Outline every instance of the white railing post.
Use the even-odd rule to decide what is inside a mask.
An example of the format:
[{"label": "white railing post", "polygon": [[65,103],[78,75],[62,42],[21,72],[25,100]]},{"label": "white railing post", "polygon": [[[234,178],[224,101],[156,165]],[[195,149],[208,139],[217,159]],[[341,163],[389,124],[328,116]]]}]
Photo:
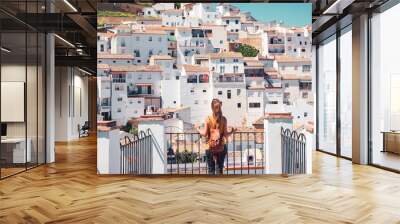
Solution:
[{"label": "white railing post", "polygon": [[97,144],[97,170],[98,174],[120,174],[120,159],[121,154],[120,145],[119,129],[115,127],[115,121],[110,121],[108,122],[104,122],[98,123]]},{"label": "white railing post", "polygon": [[282,159],[281,136],[281,127],[286,128],[293,129],[293,118],[291,113],[270,113],[265,116],[264,122],[264,141],[265,161],[264,168],[266,174],[282,174]]},{"label": "white railing post", "polygon": [[154,119],[155,120],[148,119],[150,120],[142,120],[139,122],[138,129],[139,132],[142,131],[146,133],[149,131],[151,132],[149,133],[152,137],[152,153],[151,158],[152,156],[152,174],[166,174],[167,172],[166,167],[167,169],[167,157],[166,159],[167,141],[165,135],[165,127],[164,120],[160,120]]}]

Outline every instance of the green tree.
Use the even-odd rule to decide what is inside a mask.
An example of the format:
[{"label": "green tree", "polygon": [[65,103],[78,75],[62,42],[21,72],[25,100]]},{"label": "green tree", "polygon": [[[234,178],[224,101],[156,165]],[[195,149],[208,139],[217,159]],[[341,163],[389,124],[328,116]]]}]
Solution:
[{"label": "green tree", "polygon": [[243,44],[239,46],[236,51],[242,53],[243,56],[246,57],[256,57],[258,55],[259,51],[259,50],[252,46],[245,44]]},{"label": "green tree", "polygon": [[181,3],[174,3],[174,8],[176,9],[180,9],[181,7]]}]

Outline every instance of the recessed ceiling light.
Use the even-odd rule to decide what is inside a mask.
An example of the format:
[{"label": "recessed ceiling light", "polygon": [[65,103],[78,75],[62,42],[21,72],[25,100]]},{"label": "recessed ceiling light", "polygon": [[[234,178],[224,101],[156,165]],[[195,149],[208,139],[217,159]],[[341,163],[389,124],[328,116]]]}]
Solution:
[{"label": "recessed ceiling light", "polygon": [[64,3],[68,5],[73,11],[78,12],[78,11],[68,0],[64,0]]},{"label": "recessed ceiling light", "polygon": [[60,36],[56,34],[53,35],[68,45],[74,48],[75,48],[75,45],[74,45],[70,42]]},{"label": "recessed ceiling light", "polygon": [[1,47],[1,49],[0,47],[1,51],[3,51],[7,53],[10,53],[12,51],[4,47]]}]

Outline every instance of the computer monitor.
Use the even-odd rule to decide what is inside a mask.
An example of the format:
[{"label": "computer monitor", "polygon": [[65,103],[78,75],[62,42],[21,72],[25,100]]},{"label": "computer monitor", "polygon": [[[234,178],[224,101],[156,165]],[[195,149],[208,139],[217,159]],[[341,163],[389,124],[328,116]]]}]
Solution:
[{"label": "computer monitor", "polygon": [[7,136],[7,124],[5,123],[1,123],[1,134],[2,138],[3,136]]}]

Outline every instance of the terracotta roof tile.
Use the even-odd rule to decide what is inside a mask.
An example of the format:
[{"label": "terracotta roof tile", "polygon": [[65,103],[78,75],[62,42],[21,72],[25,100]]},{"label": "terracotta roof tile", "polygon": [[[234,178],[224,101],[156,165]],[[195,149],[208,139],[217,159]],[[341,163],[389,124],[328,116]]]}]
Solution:
[{"label": "terracotta roof tile", "polygon": [[160,66],[158,65],[112,65],[111,68],[111,72],[162,72],[162,70]]},{"label": "terracotta roof tile", "polygon": [[207,73],[209,72],[209,68],[207,67],[196,65],[183,64],[182,66],[185,70],[187,72],[207,72]]},{"label": "terracotta roof tile", "polygon": [[311,58],[300,57],[296,57],[283,55],[282,56],[278,55],[279,56],[275,56],[275,60],[278,62],[284,62],[282,63],[289,62],[300,62],[311,63]]},{"label": "terracotta roof tile", "polygon": [[291,113],[267,113],[265,116],[266,119],[293,119],[293,115],[292,117]]},{"label": "terracotta roof tile", "polygon": [[110,69],[110,66],[107,64],[97,64],[97,69]]},{"label": "terracotta roof tile", "polygon": [[98,53],[97,56],[98,59],[122,59],[133,60],[134,58],[135,57],[131,54],[112,54],[102,53]]},{"label": "terracotta roof tile", "polygon": [[173,60],[173,58],[169,55],[152,55],[150,58],[150,60]]},{"label": "terracotta roof tile", "polygon": [[239,52],[234,52],[230,51],[230,52],[211,53],[210,56],[211,59],[228,58],[243,58],[242,54]]},{"label": "terracotta roof tile", "polygon": [[261,49],[262,45],[262,41],[261,38],[239,38],[239,42],[243,44],[249,45],[254,47],[258,49]]}]

